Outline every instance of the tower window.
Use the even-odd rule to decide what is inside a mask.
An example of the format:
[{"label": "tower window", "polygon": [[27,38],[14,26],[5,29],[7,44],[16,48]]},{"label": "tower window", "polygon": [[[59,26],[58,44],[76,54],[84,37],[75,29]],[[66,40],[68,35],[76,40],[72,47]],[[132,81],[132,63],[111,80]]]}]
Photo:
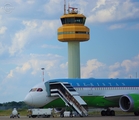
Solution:
[{"label": "tower window", "polygon": [[62,24],[65,24],[65,18],[62,18],[61,20]]},{"label": "tower window", "polygon": [[76,18],[75,19],[75,23],[83,23],[83,18],[78,17]]},{"label": "tower window", "polygon": [[74,18],[70,17],[68,18],[61,18],[62,25],[63,24],[75,24],[73,23],[84,24],[85,23],[85,19],[87,18],[79,17],[72,17]]},{"label": "tower window", "polygon": [[63,32],[58,32],[58,35],[67,34],[88,34],[89,36],[89,32],[83,31],[67,31]]},{"label": "tower window", "polygon": [[74,23],[74,18],[66,18],[66,23],[70,24]]}]

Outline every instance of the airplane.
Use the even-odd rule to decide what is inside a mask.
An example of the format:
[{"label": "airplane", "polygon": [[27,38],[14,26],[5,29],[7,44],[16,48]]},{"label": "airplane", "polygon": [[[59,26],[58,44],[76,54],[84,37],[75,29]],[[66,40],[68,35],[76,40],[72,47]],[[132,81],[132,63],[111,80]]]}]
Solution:
[{"label": "airplane", "polygon": [[32,88],[26,96],[24,100],[25,103],[31,106],[40,108],[44,107],[45,108],[54,108],[56,111],[61,112],[61,117],[64,117],[62,111],[63,111],[65,107],[69,107],[76,111],[80,116],[87,116],[87,112],[88,108],[102,108],[101,115],[104,116],[115,116],[115,111],[110,109],[115,107],[119,107],[122,111],[127,112],[133,112],[135,116],[139,116],[139,79],[131,79],[133,78],[127,79],[118,79],[120,78],[114,79],[96,79],[92,78],[82,79],[70,79],[66,78],[68,79],[54,79],[38,84]]},{"label": "airplane", "polygon": [[16,108],[14,108],[11,115],[10,114],[10,118],[16,118],[16,117],[20,118],[19,114]]}]

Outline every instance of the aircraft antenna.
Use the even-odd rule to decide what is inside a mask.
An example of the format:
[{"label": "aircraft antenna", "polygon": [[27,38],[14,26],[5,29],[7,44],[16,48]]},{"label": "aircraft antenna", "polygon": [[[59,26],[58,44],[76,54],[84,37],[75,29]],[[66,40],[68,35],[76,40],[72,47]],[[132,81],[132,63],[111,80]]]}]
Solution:
[{"label": "aircraft antenna", "polygon": [[44,83],[44,69],[46,68],[41,68],[42,72],[43,79],[42,80]]}]

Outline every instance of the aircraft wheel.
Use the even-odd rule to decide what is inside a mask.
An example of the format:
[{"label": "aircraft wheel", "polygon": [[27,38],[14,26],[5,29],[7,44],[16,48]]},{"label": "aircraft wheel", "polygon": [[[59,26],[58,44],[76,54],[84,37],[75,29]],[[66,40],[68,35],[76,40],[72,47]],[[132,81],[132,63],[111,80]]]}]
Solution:
[{"label": "aircraft wheel", "polygon": [[70,114],[70,117],[73,117],[73,114]]},{"label": "aircraft wheel", "polygon": [[106,116],[106,111],[102,110],[101,112],[101,116]]},{"label": "aircraft wheel", "polygon": [[47,118],[50,118],[50,115],[47,115]]},{"label": "aircraft wheel", "polygon": [[36,118],[38,116],[36,115],[32,115],[32,118]]},{"label": "aircraft wheel", "polygon": [[115,111],[113,110],[111,110],[110,113],[111,116],[115,116]]},{"label": "aircraft wheel", "polygon": [[135,117],[136,116],[139,116],[139,112],[134,112]]},{"label": "aircraft wheel", "polygon": [[64,116],[64,114],[60,114],[60,117],[63,118]]},{"label": "aircraft wheel", "polygon": [[107,116],[110,116],[111,115],[110,111],[107,110],[106,113]]}]

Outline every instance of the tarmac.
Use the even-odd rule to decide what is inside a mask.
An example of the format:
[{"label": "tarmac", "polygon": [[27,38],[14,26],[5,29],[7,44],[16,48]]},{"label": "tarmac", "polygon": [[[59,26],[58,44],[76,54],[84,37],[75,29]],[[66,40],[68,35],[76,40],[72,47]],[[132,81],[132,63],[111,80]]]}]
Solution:
[{"label": "tarmac", "polygon": [[95,116],[81,117],[74,117],[70,118],[72,117],[68,117],[60,118],[61,117],[53,118],[54,117],[46,118],[29,118],[26,116],[20,116],[20,118],[10,118],[10,116],[0,116],[0,120],[14,119],[29,120],[33,119],[38,120],[46,120],[47,119],[52,120],[56,119],[54,120],[67,120],[71,119],[76,120],[138,120],[139,118],[139,116],[129,115],[118,115],[116,116],[103,116],[105,117],[99,116]]}]

